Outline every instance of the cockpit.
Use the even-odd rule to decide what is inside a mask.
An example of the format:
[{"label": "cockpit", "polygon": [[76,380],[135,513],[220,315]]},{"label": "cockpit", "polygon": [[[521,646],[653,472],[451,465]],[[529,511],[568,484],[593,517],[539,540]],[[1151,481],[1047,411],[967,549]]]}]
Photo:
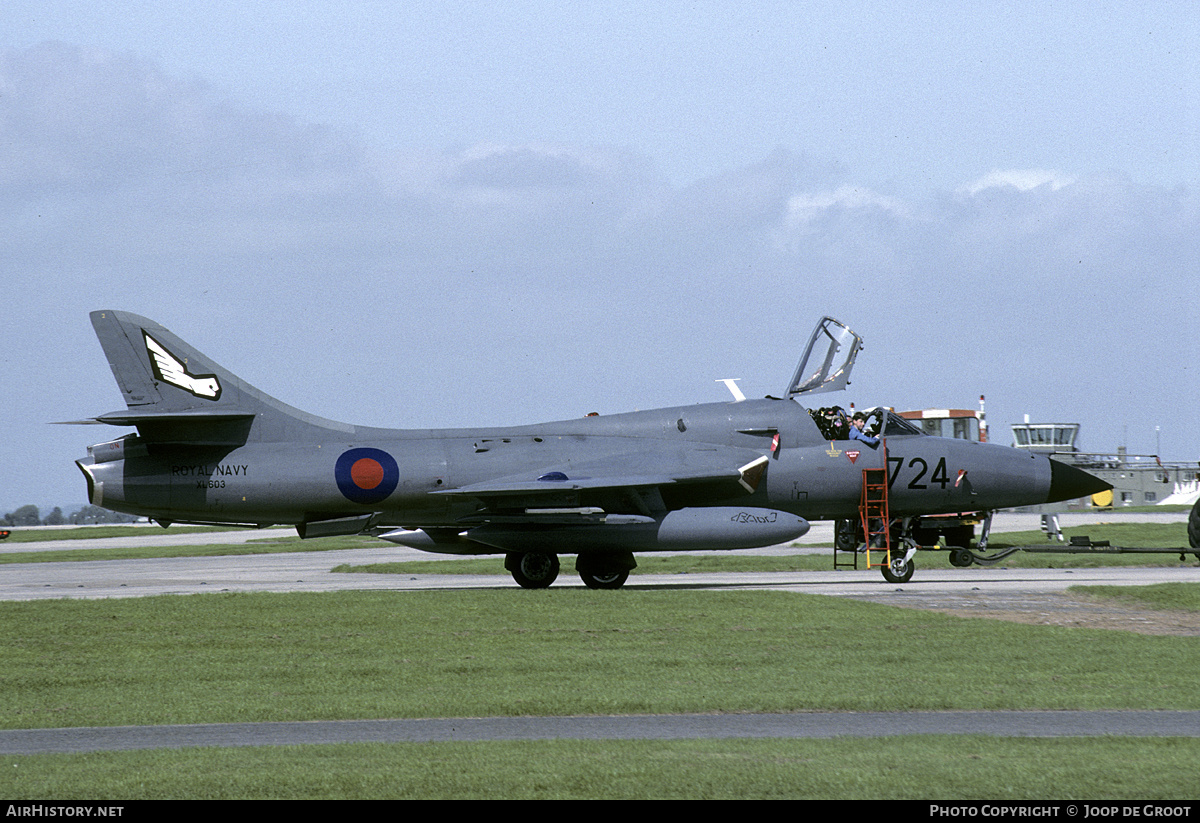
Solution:
[{"label": "cockpit", "polygon": [[[888,409],[878,407],[862,412],[866,419],[862,433],[870,437],[909,435],[923,435],[922,431],[903,418]],[[808,410],[811,416],[826,440],[844,440],[849,438],[850,416],[840,405]]]}]

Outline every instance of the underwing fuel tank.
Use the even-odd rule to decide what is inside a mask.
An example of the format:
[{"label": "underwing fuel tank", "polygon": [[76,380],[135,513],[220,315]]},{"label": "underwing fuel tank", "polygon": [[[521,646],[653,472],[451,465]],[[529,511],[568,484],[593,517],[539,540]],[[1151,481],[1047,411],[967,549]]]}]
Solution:
[{"label": "underwing fuel tank", "polygon": [[503,551],[569,553],[588,551],[672,551],[718,549],[747,549],[789,542],[806,534],[811,526],[803,517],[776,510],[745,507],[682,508],[657,519],[640,515],[607,514],[586,525],[575,523],[548,523],[544,525],[525,525],[519,528],[501,521],[480,524],[461,532],[451,541],[440,535],[431,536],[420,530],[399,530],[381,535],[381,539],[418,549],[441,552],[456,551],[449,544],[456,544],[459,552],[466,554],[491,548]]},{"label": "underwing fuel tank", "polygon": [[657,531],[652,549],[665,550],[695,548],[734,549],[754,548],[782,543],[797,539],[807,533],[810,527],[806,520],[796,515],[769,509],[720,507],[683,509],[669,513],[663,520]]}]

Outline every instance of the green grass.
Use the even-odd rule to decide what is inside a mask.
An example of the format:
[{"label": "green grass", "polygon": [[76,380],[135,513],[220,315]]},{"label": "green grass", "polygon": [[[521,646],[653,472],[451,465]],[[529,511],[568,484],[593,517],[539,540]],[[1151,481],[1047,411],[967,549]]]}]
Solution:
[{"label": "green grass", "polygon": [[[637,555],[638,566],[632,574],[680,574],[712,572],[832,571],[832,554],[816,554],[768,556],[732,553],[718,555],[661,555],[649,553]],[[481,557],[406,561],[355,565],[343,564],[333,567],[333,572],[392,574],[505,574],[502,559],[494,555]],[[562,560],[562,575],[574,574],[574,559],[566,555]]]},{"label": "green grass", "polygon": [[[6,634],[0,673],[4,725],[10,728],[370,717],[752,711],[964,709],[1200,708],[1193,677],[1200,661],[1200,637],[1149,637],[1121,632],[1018,625],[913,611],[833,598],[777,592],[513,591],[170,596],[124,600],[0,603]],[[1178,799],[1194,797],[1200,740],[1107,738],[1033,740],[964,736],[921,736],[860,740],[551,741],[369,744],[118,752],[0,757],[0,797],[18,798],[587,798]],[[1196,603],[1196,585],[1170,596],[1175,608]]]},{"label": "green grass", "polygon": [[9,728],[347,718],[848,710],[1200,708],[1194,673],[1200,668],[1200,638],[1147,636],[1121,632],[1021,625],[908,610],[835,598],[780,592],[505,590],[488,591],[364,592],[174,596],[97,601],[0,602],[5,635],[0,680],[5,709],[0,725]]},{"label": "green grass", "polygon": [[196,544],[173,546],[157,546],[144,544],[137,540],[131,540],[128,545],[115,548],[93,548],[83,547],[71,549],[0,553],[0,565],[18,563],[93,561],[100,560],[151,559],[173,557],[233,556],[298,552],[332,551],[367,548],[387,548],[393,545],[386,542],[357,536],[333,537],[302,541],[296,534],[281,530],[264,532],[266,536],[241,543]]},{"label": "green grass", "polygon": [[106,799],[351,799],[355,798],[450,799],[973,799],[1052,801],[1120,799],[1144,801],[1194,799],[1200,741],[1185,739],[1011,739],[963,736],[812,740],[583,741],[565,740],[469,743],[350,744],[344,745],[106,753],[0,758],[0,795],[8,800],[64,798]]},{"label": "green grass", "polygon": [[[97,525],[68,528],[58,528],[46,529],[40,528],[0,527],[9,529],[11,533],[5,540],[5,544],[52,541],[57,540],[94,539],[116,537],[138,537],[164,533],[161,527],[146,525]],[[241,530],[236,527],[186,526],[175,525],[170,528],[170,532],[176,534],[215,532]]]},{"label": "green grass", "polygon": [[[1183,549],[1183,557],[1173,552],[1153,553],[1108,554],[1101,549],[1093,553],[1050,553],[1018,552],[994,564],[988,564],[993,568],[1088,568],[1108,566],[1147,567],[1194,567],[1200,564],[1195,549],[1189,547],[1185,524],[1127,523],[1101,523],[1063,529],[1066,541],[1049,541],[1041,531],[1010,532],[992,535],[989,541],[989,551],[1014,546],[1029,546],[1051,548],[1067,548],[1071,537],[1087,536],[1093,541],[1108,541],[1111,546],[1130,548],[1160,548]],[[922,552],[917,557],[918,569],[949,566],[948,553]]]},{"label": "green grass", "polygon": [[[1066,538],[1077,536],[1087,536],[1095,540],[1108,540],[1113,546],[1138,547],[1189,547],[1185,523],[1098,523],[1061,529]],[[1048,540],[1046,534],[1038,530],[994,534],[989,541],[992,548],[1015,545],[1053,546],[1057,541]]]},{"label": "green grass", "polygon": [[1166,610],[1173,610],[1189,612],[1200,612],[1200,585],[1185,583],[1166,583],[1147,586],[1130,587],[1120,586],[1100,586],[1070,587],[1069,592],[1101,598],[1118,600],[1142,607]]}]

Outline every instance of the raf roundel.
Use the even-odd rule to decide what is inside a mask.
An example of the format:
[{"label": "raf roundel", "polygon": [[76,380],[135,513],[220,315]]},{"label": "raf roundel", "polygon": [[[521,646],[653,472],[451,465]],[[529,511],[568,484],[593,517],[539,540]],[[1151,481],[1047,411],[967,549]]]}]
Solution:
[{"label": "raf roundel", "polygon": [[382,450],[364,447],[347,450],[339,457],[335,466],[335,478],[341,494],[352,502],[362,504],[374,504],[387,498],[397,487],[399,480],[399,468],[394,458]]}]

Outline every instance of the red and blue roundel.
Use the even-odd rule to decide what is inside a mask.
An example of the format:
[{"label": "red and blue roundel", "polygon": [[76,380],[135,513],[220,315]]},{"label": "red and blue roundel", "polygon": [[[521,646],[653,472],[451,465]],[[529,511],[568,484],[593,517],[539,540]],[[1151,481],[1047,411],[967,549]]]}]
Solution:
[{"label": "red and blue roundel", "polygon": [[335,478],[340,492],[350,501],[361,504],[372,504],[385,500],[396,488],[399,481],[399,471],[397,463],[391,455],[379,449],[363,447],[348,450],[339,457],[335,466]]}]

